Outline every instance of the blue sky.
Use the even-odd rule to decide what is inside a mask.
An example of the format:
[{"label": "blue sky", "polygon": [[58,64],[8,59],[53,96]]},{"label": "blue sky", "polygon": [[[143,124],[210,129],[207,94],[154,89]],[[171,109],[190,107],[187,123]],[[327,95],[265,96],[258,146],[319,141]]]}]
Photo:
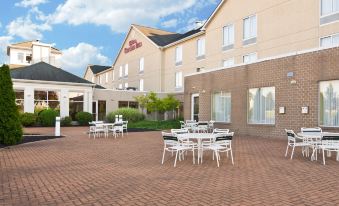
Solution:
[{"label": "blue sky", "polygon": [[170,31],[183,33],[193,28],[195,20],[206,20],[217,6],[220,0],[2,0],[0,8],[0,63],[6,63],[7,61],[5,48],[8,44],[22,41],[38,39],[45,43],[52,43],[57,48],[63,51],[63,57],[62,62],[63,68],[82,77],[87,64],[94,64],[111,65],[114,60],[129,27],[132,23],[154,27]]}]

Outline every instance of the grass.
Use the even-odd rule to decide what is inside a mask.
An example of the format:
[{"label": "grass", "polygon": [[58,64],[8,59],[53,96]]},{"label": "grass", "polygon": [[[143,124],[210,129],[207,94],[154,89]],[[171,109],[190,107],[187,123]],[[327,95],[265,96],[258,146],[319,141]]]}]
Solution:
[{"label": "grass", "polygon": [[128,123],[128,128],[146,129],[151,130],[165,130],[177,128],[180,128],[180,122],[176,120],[158,121],[142,120],[144,121],[134,122]]}]

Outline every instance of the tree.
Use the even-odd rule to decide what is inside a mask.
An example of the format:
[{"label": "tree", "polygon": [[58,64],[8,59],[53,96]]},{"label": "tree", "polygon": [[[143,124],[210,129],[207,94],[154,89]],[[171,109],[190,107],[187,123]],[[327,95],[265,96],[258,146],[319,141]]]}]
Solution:
[{"label": "tree", "polygon": [[19,116],[19,112],[15,102],[15,93],[13,89],[13,84],[11,79],[9,67],[6,65],[0,66],[0,143],[7,145],[13,145],[18,143],[22,141],[22,136],[23,134],[22,127]]}]

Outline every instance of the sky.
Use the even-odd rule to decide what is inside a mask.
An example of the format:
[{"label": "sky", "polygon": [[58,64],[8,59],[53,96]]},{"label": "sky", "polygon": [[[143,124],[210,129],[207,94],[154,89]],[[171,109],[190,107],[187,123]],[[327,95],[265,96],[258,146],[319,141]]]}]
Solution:
[{"label": "sky", "polygon": [[62,62],[62,68],[82,77],[88,64],[112,65],[131,24],[138,24],[162,29],[174,32],[183,33],[194,28],[196,21],[204,21],[211,15],[221,0],[0,0],[0,64],[9,62],[6,53],[7,44],[25,41],[39,40],[45,43],[49,43],[63,52]]}]

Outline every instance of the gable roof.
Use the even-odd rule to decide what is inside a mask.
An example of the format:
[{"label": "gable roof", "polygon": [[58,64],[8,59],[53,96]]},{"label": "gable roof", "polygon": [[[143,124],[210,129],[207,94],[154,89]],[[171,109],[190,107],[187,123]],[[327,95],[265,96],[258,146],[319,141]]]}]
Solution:
[{"label": "gable roof", "polygon": [[53,66],[44,62],[40,62],[29,66],[18,68],[10,70],[11,76],[14,79],[32,80],[43,81],[64,82],[70,83],[74,83],[89,84],[94,85],[93,83],[86,80],[66,71],[59,68]]},{"label": "gable roof", "polygon": [[221,0],[221,1],[217,7],[210,16],[205,23],[202,28],[202,30],[205,30],[207,25],[208,25],[215,16],[218,11],[219,11],[221,7],[227,0]]},{"label": "gable roof", "polygon": [[109,69],[113,67],[109,66],[95,65],[94,65],[89,65],[88,67],[90,68],[93,74],[97,74]]},{"label": "gable roof", "polygon": [[[20,42],[8,45],[10,46],[8,47],[19,47],[24,48],[31,49],[33,45],[33,42],[38,42],[42,43],[38,40],[34,40],[36,41],[28,41]],[[61,53],[62,52],[58,49],[54,47],[51,47],[51,52],[57,53]]]}]

